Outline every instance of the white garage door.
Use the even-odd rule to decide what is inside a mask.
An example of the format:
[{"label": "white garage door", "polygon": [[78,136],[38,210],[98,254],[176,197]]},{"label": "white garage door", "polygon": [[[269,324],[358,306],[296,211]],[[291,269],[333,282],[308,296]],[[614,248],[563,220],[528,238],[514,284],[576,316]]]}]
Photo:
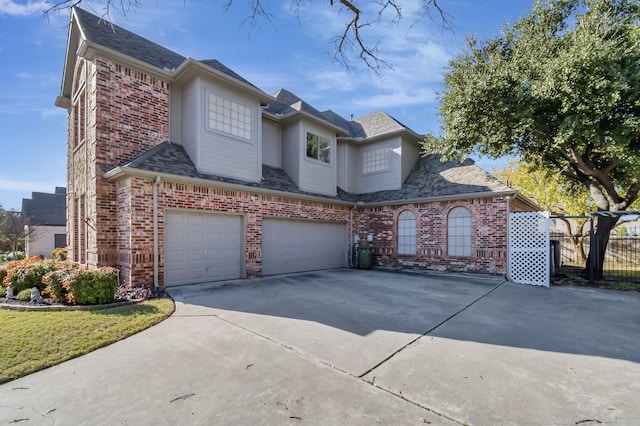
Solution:
[{"label": "white garage door", "polygon": [[345,223],[333,223],[265,218],[263,222],[262,275],[268,275],[326,269],[345,267],[346,263],[347,232]]},{"label": "white garage door", "polygon": [[240,278],[242,273],[242,222],[240,216],[199,213],[168,212],[165,216],[165,244],[164,281],[165,285],[174,285],[206,282]]}]

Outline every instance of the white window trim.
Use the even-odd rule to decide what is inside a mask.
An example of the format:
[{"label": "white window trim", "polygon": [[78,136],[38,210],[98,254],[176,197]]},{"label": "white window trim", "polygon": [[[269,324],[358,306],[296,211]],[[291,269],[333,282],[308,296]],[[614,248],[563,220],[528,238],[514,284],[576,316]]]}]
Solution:
[{"label": "white window trim", "polygon": [[[384,146],[375,149],[371,149],[363,152],[362,155],[362,164],[361,173],[363,176],[370,175],[387,172],[391,170],[391,146]],[[365,165],[365,155],[369,153],[373,153],[378,151],[382,151],[386,151],[384,155],[386,155],[386,168],[382,169],[370,171],[364,171]]]},{"label": "white window trim", "polygon": [[[334,139],[321,134],[313,130],[305,129],[304,137],[303,144],[304,142],[303,153],[304,160],[329,167],[332,167],[333,161],[334,161],[333,154],[335,150],[335,146]],[[308,134],[309,134],[325,139],[329,141],[330,154],[329,155],[329,162],[322,161],[322,160],[307,156],[307,140]]]},{"label": "white window trim", "polygon": [[[398,255],[405,256],[415,256],[417,253],[418,243],[417,239],[418,229],[418,217],[414,211],[410,210],[403,210],[398,214],[396,223],[397,241],[397,251]],[[414,242],[412,246],[408,244],[400,244],[400,237],[401,239],[400,231],[401,217],[405,212],[411,213],[413,222],[413,229],[414,233],[412,236],[408,235],[402,235],[403,238],[410,238],[414,240]],[[408,252],[401,250],[401,246],[403,248],[413,248],[413,250]]]},{"label": "white window trim", "polygon": [[[473,244],[472,240],[473,232],[473,213],[467,208],[462,206],[458,206],[451,209],[447,214],[447,256],[458,258],[473,257]],[[451,235],[451,224],[450,219],[468,219],[469,222],[468,227],[469,235]],[[457,238],[466,237],[464,242],[468,242],[468,245],[455,245],[450,244],[452,237],[459,237]],[[451,217],[451,213],[457,209],[463,209],[467,212],[469,216],[461,216]],[[468,251],[468,254],[452,254],[452,250],[455,246],[457,250]]]},{"label": "white window trim", "polygon": [[[255,126],[256,116],[253,108],[249,105],[241,101],[223,93],[218,92],[209,88],[205,88],[205,93],[204,106],[205,104],[204,113],[205,113],[204,122],[205,130],[209,132],[213,133],[242,142],[251,144],[254,142],[256,133]],[[223,99],[224,101],[228,101],[242,107],[246,108],[249,112],[249,116],[250,120],[249,127],[250,138],[232,134],[233,133],[217,129],[210,126],[210,116],[211,112],[210,107],[210,98],[212,95]]]}]

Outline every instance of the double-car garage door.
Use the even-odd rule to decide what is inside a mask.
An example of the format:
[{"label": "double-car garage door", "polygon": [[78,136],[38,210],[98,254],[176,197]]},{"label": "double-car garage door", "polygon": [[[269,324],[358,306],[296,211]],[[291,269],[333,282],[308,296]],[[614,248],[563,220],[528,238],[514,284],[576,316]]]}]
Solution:
[{"label": "double-car garage door", "polygon": [[[242,216],[236,215],[195,213],[179,211],[168,211],[165,216],[165,237],[164,282],[167,286],[242,278],[244,274],[244,229]],[[264,218],[262,224],[262,275],[268,275],[345,267],[346,263],[347,234],[346,224],[273,218]]]}]

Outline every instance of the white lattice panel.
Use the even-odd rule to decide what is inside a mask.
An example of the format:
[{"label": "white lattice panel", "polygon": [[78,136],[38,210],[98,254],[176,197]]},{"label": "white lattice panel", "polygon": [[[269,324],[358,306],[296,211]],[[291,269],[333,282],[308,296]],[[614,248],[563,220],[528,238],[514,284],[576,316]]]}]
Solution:
[{"label": "white lattice panel", "polygon": [[549,212],[525,212],[523,213],[513,213],[509,214],[508,276],[511,281],[523,284],[549,286],[550,264],[549,231]]}]

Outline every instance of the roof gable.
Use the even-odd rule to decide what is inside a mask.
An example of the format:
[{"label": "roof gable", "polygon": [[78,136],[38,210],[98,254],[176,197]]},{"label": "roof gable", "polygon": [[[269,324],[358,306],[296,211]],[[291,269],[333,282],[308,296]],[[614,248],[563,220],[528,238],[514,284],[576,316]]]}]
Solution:
[{"label": "roof gable", "polygon": [[96,16],[82,9],[75,7],[73,12],[77,18],[82,33],[87,41],[112,50],[161,69],[171,70],[176,68],[187,58],[114,24]]}]

